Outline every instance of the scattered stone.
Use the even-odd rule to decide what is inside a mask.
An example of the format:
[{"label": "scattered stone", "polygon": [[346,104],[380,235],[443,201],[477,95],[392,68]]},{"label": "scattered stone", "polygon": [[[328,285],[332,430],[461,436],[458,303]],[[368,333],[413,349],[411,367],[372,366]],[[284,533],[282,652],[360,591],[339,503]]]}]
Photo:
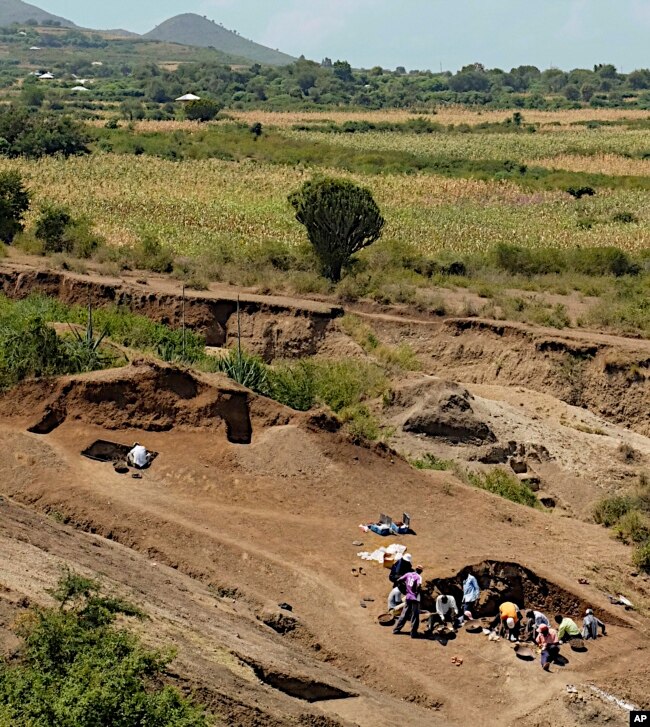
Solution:
[{"label": "scattered stone", "polygon": [[289,604],[285,602],[281,602],[283,603],[278,604],[279,608],[283,610],[285,610],[291,612],[293,611],[293,607]]},{"label": "scattered stone", "polygon": [[363,543],[364,542],[356,540],[358,541],[353,541],[352,545],[356,547],[360,547],[363,546]]}]

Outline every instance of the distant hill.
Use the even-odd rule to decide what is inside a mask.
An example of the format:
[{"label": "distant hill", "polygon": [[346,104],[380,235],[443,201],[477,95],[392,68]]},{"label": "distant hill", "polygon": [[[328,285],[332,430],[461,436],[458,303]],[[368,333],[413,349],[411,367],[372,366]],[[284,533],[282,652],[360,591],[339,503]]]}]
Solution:
[{"label": "distant hill", "polygon": [[13,23],[25,23],[29,20],[35,20],[42,24],[46,22],[57,22],[66,27],[76,27],[72,21],[49,13],[31,4],[18,0],[0,0],[0,26],[7,26]]},{"label": "distant hill", "polygon": [[204,47],[212,47],[229,55],[242,57],[261,64],[272,65],[287,65],[297,59],[285,54],[271,49],[246,39],[197,14],[189,13],[176,16],[164,22],[142,37],[146,39],[172,42],[184,45]]}]

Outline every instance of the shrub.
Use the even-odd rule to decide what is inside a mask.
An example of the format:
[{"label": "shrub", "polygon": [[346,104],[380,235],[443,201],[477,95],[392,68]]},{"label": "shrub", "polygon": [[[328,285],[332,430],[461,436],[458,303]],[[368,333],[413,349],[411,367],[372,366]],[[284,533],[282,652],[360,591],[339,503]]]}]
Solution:
[{"label": "shrub", "polygon": [[187,119],[196,121],[205,122],[215,119],[223,107],[215,101],[208,99],[201,99],[186,103],[185,107],[185,115]]},{"label": "shrub", "polygon": [[384,225],[384,220],[369,190],[346,180],[339,180],[326,178],[307,182],[298,190],[289,196],[289,200],[296,212],[296,219],[305,226],[310,241],[320,262],[323,275],[334,282],[338,282],[341,278],[342,267],[349,263],[353,255],[380,238]]},{"label": "shrub", "polygon": [[616,223],[627,224],[638,223],[638,217],[634,213],[627,211],[624,211],[616,213],[612,216],[612,221]]},{"label": "shrub", "polygon": [[633,562],[636,567],[650,574],[650,540],[637,547],[633,555]]},{"label": "shrub", "polygon": [[620,518],[614,527],[618,537],[626,543],[642,543],[650,539],[650,522],[638,510],[634,509],[629,511]]},{"label": "shrub", "polygon": [[593,188],[589,186],[575,187],[571,187],[567,188],[566,192],[576,199],[580,199],[585,196],[593,196],[597,193]]},{"label": "shrub", "polygon": [[340,420],[345,424],[348,431],[355,439],[373,441],[379,439],[381,433],[381,429],[377,420],[366,406],[357,403],[357,405],[344,408],[340,411],[339,416]]},{"label": "shrub", "polygon": [[34,236],[43,243],[43,253],[71,253],[77,257],[87,259],[103,244],[103,240],[93,232],[90,221],[85,217],[74,219],[67,207],[51,204],[43,207],[40,215],[36,221],[34,232]]},{"label": "shrub", "polygon": [[594,507],[593,514],[595,522],[603,525],[607,527],[613,527],[625,515],[633,509],[634,503],[631,497],[627,496],[614,496],[601,499]]},{"label": "shrub", "polygon": [[163,727],[208,727],[204,712],[191,704],[176,690],[160,683],[173,654],[144,649],[136,636],[114,625],[116,615],[142,616],[139,609],[119,599],[100,596],[96,582],[68,573],[62,583],[52,592],[61,607],[52,609],[34,609],[19,623],[18,634],[25,641],[19,657],[0,667],[0,723],[17,727],[62,727],[72,725],[76,727],[108,727],[112,725],[154,724]]},{"label": "shrub", "polygon": [[144,234],[135,250],[134,257],[137,267],[159,273],[168,273],[172,272],[174,264],[174,259],[171,252],[163,247],[157,238],[150,234]]},{"label": "shrub", "polygon": [[428,453],[422,457],[411,462],[412,466],[420,470],[425,470],[446,471],[454,468],[454,463],[449,460],[444,460],[439,458],[432,454]]},{"label": "shrub", "polygon": [[277,401],[293,409],[301,411],[307,411],[315,405],[317,392],[316,385],[314,363],[307,361],[300,361],[294,364],[286,364],[275,367],[269,373],[269,395]]},{"label": "shrub", "polygon": [[60,252],[67,251],[66,230],[72,221],[72,217],[67,208],[57,205],[48,205],[43,207],[39,216],[36,221],[34,232],[35,237],[43,242],[45,252]]},{"label": "shrub", "polygon": [[88,153],[87,145],[89,138],[83,126],[78,122],[68,117],[39,112],[30,112],[25,109],[14,106],[0,108],[0,135],[7,143],[2,153],[10,157],[25,156],[34,158],[58,154],[66,156]]},{"label": "shrub", "polygon": [[495,468],[485,473],[477,473],[469,472],[467,476],[470,483],[474,486],[505,498],[513,502],[531,507],[539,507],[539,502],[534,492],[526,485],[522,483],[503,469],[499,468]]},{"label": "shrub", "polygon": [[577,248],[568,252],[568,266],[574,271],[592,276],[601,275],[613,275],[617,277],[625,275],[637,275],[641,270],[625,251],[613,246],[597,248]]},{"label": "shrub", "polygon": [[29,207],[30,197],[28,192],[24,186],[22,178],[19,173],[12,171],[0,172],[0,241],[9,244],[13,242],[15,236],[24,229],[23,218]]}]

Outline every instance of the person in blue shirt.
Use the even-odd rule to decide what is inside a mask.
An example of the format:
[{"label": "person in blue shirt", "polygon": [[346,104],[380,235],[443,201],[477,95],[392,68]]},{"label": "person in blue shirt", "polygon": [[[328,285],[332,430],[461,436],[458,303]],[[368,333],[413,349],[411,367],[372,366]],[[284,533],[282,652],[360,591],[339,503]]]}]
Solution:
[{"label": "person in blue shirt", "polygon": [[473,616],[477,606],[480,595],[480,590],[477,580],[474,575],[470,571],[463,583],[463,597],[461,611],[461,619],[467,610]]}]

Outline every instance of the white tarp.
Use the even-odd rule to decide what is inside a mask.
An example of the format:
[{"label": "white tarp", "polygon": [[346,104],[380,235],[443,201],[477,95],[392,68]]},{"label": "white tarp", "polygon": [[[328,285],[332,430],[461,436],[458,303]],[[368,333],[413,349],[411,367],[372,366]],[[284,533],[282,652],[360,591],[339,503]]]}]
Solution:
[{"label": "white tarp", "polygon": [[403,556],[407,549],[407,546],[395,543],[386,547],[381,547],[371,553],[369,552],[360,552],[356,555],[362,559],[368,561],[374,561],[383,564],[385,555],[389,555],[393,557],[398,556]]}]

